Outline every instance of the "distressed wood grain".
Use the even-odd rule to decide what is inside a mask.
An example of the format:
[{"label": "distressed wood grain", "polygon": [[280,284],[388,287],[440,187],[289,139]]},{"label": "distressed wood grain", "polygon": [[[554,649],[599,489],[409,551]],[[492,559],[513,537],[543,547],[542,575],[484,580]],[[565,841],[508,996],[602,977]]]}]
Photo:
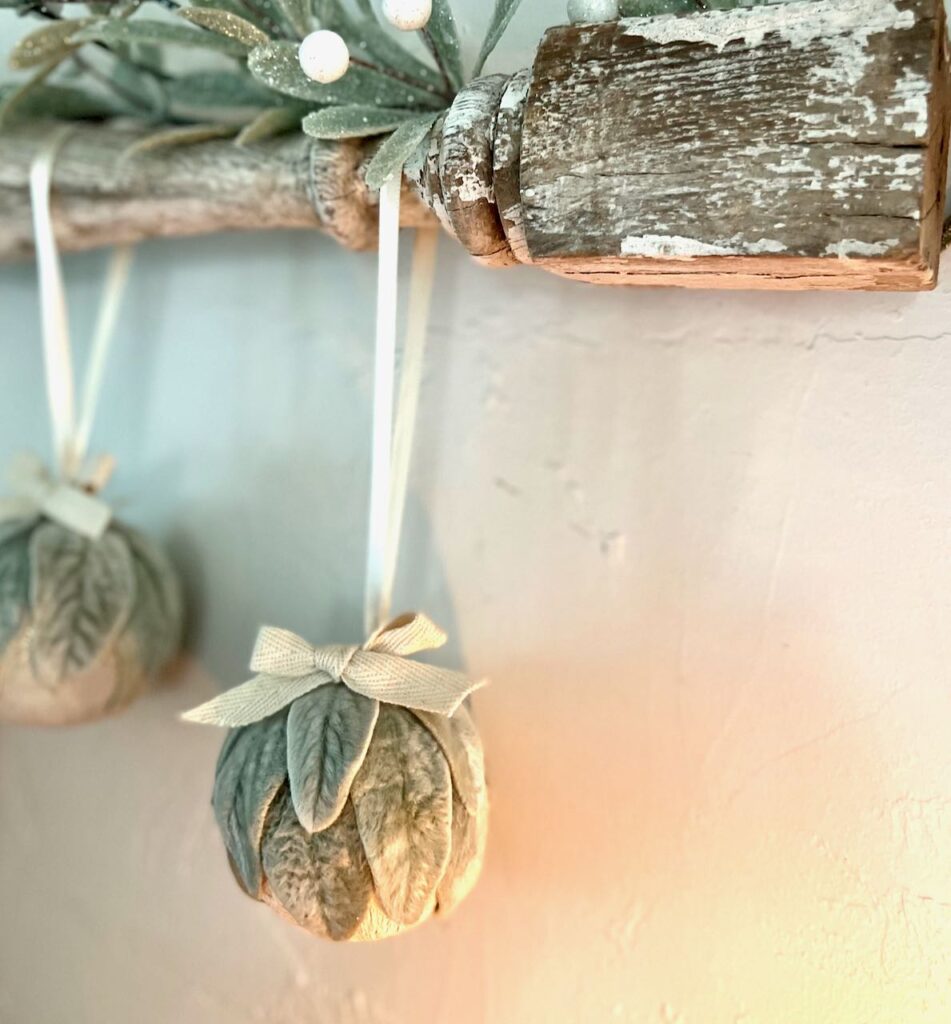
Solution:
[{"label": "distressed wood grain", "polygon": [[534,262],[556,272],[601,282],[729,287],[929,288],[935,284],[948,130],[944,16],[940,0],[809,0],[787,4],[552,29],[539,48],[522,130],[521,190],[526,241]]}]

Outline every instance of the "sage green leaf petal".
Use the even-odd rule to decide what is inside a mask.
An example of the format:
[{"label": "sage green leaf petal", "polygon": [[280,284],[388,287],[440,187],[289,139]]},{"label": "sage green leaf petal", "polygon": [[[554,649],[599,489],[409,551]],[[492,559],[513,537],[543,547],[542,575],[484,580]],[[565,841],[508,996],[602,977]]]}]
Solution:
[{"label": "sage green leaf petal", "polygon": [[[168,100],[163,81],[154,75],[139,69],[129,60],[120,57],[115,63],[110,76],[116,92],[126,98],[130,105],[140,112],[148,112],[155,121],[165,120],[168,112]],[[131,54],[136,47],[123,47]]]},{"label": "sage green leaf petal", "polygon": [[52,60],[61,60],[73,53],[79,44],[72,42],[72,37],[76,32],[98,20],[93,18],[78,18],[47,23],[20,39],[14,46],[9,56],[8,63],[11,69],[20,70],[31,69]]},{"label": "sage green leaf petal", "polygon": [[239,132],[235,139],[235,144],[241,146],[249,145],[259,141],[283,134],[300,127],[301,120],[309,108],[302,104],[269,109],[261,112]]},{"label": "sage green leaf petal", "polygon": [[4,649],[20,628],[29,605],[30,573],[29,540],[37,520],[17,520],[3,525],[0,529],[0,653]]},{"label": "sage green leaf petal", "polygon": [[384,141],[371,160],[366,170],[366,184],[372,190],[378,190],[392,175],[400,173],[407,162],[426,137],[440,115],[428,113],[424,115],[419,115],[401,125]]},{"label": "sage green leaf petal", "polygon": [[249,48],[269,42],[269,38],[266,33],[246,19],[226,10],[215,8],[192,7],[178,9],[179,15],[194,24],[240,43]]},{"label": "sage green leaf petal", "polygon": [[301,40],[312,31],[314,27],[311,11],[310,0],[274,0],[280,10],[286,23],[291,26]]},{"label": "sage green leaf petal", "polygon": [[197,144],[206,141],[234,136],[238,130],[237,126],[220,124],[198,124],[162,130],[138,140],[123,151],[119,160],[133,159],[147,152]]},{"label": "sage green leaf petal", "polygon": [[258,898],[262,886],[261,843],[265,820],[273,801],[287,779],[286,731],[287,713],[286,709],[252,725],[231,731],[224,742],[216,767],[212,806],[230,858],[246,892],[253,897]]},{"label": "sage green leaf petal", "polygon": [[355,17],[342,7],[334,14],[330,26],[343,36],[353,54],[376,64],[393,70],[424,85],[436,94],[441,94],[445,87],[441,74],[412,55],[380,24],[376,10],[368,0],[356,0],[363,17]]},{"label": "sage green leaf petal", "polygon": [[324,106],[337,105],[361,105],[394,108],[434,108],[446,103],[427,89],[398,81],[380,72],[353,65],[344,77],[336,82],[324,85],[313,81],[304,74],[298,61],[296,44],[286,41],[279,41],[252,49],[248,59],[248,68],[257,79],[275,91]]},{"label": "sage green leaf petal", "polygon": [[484,794],[478,807],[470,812],[454,792],[452,807],[452,849],[449,861],[437,891],[438,909],[441,915],[448,913],[469,894],[478,879],[484,859],[488,821],[488,800]]},{"label": "sage green leaf petal", "polygon": [[305,133],[315,138],[328,140],[369,137],[391,131],[406,121],[416,117],[411,111],[405,110],[358,106],[329,107],[309,114],[303,121],[302,126]]},{"label": "sage green leaf petal", "polygon": [[380,703],[350,691],[342,682],[324,686],[295,701],[290,710],[287,729],[288,771],[293,803],[301,824],[308,833],[320,832],[334,823],[349,796],[351,785],[365,758],[377,720]]},{"label": "sage green leaf petal", "polygon": [[26,80],[10,87],[6,87],[0,94],[0,127],[17,116],[25,116],[29,113],[26,102],[28,97],[35,93],[40,85],[56,68],[60,61],[56,58],[42,65]]},{"label": "sage green leaf petal", "polygon": [[194,108],[206,108],[263,107],[272,106],[280,100],[272,91],[266,89],[245,73],[233,71],[200,71],[182,75],[167,83],[166,94],[171,102],[183,107]]},{"label": "sage green leaf petal", "polygon": [[464,705],[458,709],[452,717],[416,710],[412,712],[430,732],[439,745],[449,765],[454,788],[468,811],[474,813],[485,793],[485,778],[484,755],[481,738],[468,710]]},{"label": "sage green leaf petal", "polygon": [[465,78],[462,65],[460,41],[454,15],[452,11],[450,0],[433,0],[432,13],[429,22],[422,33],[437,62],[445,71],[454,90],[458,91],[464,83]]},{"label": "sage green leaf petal", "polygon": [[477,78],[482,72],[487,59],[494,50],[507,28],[512,18],[521,4],[521,0],[496,0],[494,11],[472,75]]},{"label": "sage green leaf petal", "polygon": [[12,101],[9,107],[9,117],[55,117],[65,120],[77,120],[110,117],[124,111],[114,101],[103,95],[96,95],[74,86],[50,85],[38,83],[25,90],[15,85],[0,86],[0,109],[4,108],[8,98]]},{"label": "sage green leaf petal", "polygon": [[32,624],[30,650],[34,671],[42,682],[55,686],[67,676],[87,668],[103,650],[113,636],[124,628],[132,609],[135,591],[135,579],[129,547],[117,532],[109,531],[97,540],[89,540],[55,523],[43,523],[33,532],[30,543]]},{"label": "sage green leaf petal", "polygon": [[237,57],[244,57],[250,47],[233,39],[208,31],[193,29],[182,25],[147,19],[130,20],[115,18],[93,24],[81,30],[72,37],[74,42],[86,42],[95,41],[111,44],[151,43],[162,46],[171,45],[205,49]]},{"label": "sage green leaf petal", "polygon": [[134,603],[126,628],[135,638],[144,668],[150,676],[158,673],[176,654],[180,646],[183,623],[182,595],[175,572],[163,553],[143,534],[127,526],[119,528],[131,551],[136,582]]},{"label": "sage green leaf petal", "polygon": [[409,926],[418,922],[431,905],[450,856],[452,786],[447,761],[429,731],[407,711],[391,705],[383,705],[367,756],[351,787],[351,794],[361,838],[381,906],[392,920]]},{"label": "sage green leaf petal", "polygon": [[312,932],[336,941],[345,941],[354,934],[366,914],[373,892],[372,877],[365,857],[351,802],[347,803],[334,825],[319,834],[311,835],[304,830],[297,819],[289,790],[285,787],[274,803],[267,818],[262,845],[263,866],[268,886],[277,900],[298,924]]}]

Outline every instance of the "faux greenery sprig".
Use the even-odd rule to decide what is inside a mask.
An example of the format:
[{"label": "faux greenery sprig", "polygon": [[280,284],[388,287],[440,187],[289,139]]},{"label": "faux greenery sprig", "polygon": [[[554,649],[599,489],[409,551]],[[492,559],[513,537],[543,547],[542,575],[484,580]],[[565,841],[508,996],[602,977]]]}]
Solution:
[{"label": "faux greenery sprig", "polygon": [[[299,128],[317,138],[332,139],[392,135],[381,156],[394,166],[408,155],[466,81],[457,26],[449,0],[433,0],[432,16],[422,34],[426,50],[418,57],[383,22],[372,0],[188,0],[127,0],[85,3],[82,15],[65,17],[63,4],[46,6],[45,0],[0,0],[0,4],[22,15],[42,18],[45,23],[18,41],[9,57],[11,68],[31,73],[22,83],[0,87],[0,123],[17,117],[47,115],[65,119],[97,119],[130,115],[156,126],[156,131],[135,144],[135,152],[231,136],[241,146]],[[331,29],[344,39],[351,53],[351,67],[341,80],[323,85],[306,77],[297,58],[300,41],[316,29]],[[497,0],[473,74],[478,76],[522,0]],[[199,51],[204,56],[200,70],[175,71],[174,51]],[[378,162],[373,175],[383,181],[389,172]]]}]

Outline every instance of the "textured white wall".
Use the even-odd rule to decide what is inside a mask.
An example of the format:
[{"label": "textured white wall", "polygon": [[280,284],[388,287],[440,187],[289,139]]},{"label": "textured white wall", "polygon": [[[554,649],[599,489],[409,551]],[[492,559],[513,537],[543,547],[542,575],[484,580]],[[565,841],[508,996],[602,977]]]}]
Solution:
[{"label": "textured white wall", "polygon": [[[369,421],[373,258],[345,253],[319,237],[277,235],[146,244],[138,255],[96,439],[120,458],[112,493],[125,516],[165,538],[189,586],[192,655],[174,683],[113,721],[59,732],[0,727],[0,1023],[5,1024],[592,1024],[946,1024],[951,1017],[951,569],[951,275],[935,295],[786,295],[600,291],[524,271],[486,272],[444,246],[398,604],[425,608],[454,635],[450,656],[495,680],[476,703],[489,755],[494,807],[487,869],[478,890],[453,918],[379,947],[324,946],[240,895],[229,874],[207,801],[220,735],[176,722],[176,712],[242,679],[257,625],[268,620],[328,640],[358,635]],[[0,268],[0,461],[46,442],[33,269]],[[87,338],[104,257],[66,259],[77,335]],[[522,42],[553,17],[538,1],[522,17]]]}]

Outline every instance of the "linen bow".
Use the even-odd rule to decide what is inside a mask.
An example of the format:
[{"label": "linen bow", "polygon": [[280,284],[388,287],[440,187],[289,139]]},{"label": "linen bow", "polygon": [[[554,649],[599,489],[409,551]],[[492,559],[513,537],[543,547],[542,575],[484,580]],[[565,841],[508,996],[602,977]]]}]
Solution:
[{"label": "linen bow", "polygon": [[[54,478],[40,459],[31,453],[23,453],[15,458],[8,475],[15,496],[0,500],[0,520],[43,515],[90,539],[99,539],[108,525],[112,514],[108,505],[78,483]],[[97,489],[103,485],[112,467],[111,460],[105,459],[98,462],[90,481],[90,489]]]},{"label": "linen bow", "polygon": [[462,673],[410,660],[408,656],[420,651],[437,649],[446,642],[446,634],[423,613],[401,616],[373,633],[362,646],[331,645],[316,647],[292,632],[267,626],[260,630],[249,667],[259,675],[182,715],[189,722],[232,727],[246,726],[266,718],[322,685],[341,682],[354,692],[378,701],[451,717],[469,694],[485,685],[485,681],[473,681]]}]

